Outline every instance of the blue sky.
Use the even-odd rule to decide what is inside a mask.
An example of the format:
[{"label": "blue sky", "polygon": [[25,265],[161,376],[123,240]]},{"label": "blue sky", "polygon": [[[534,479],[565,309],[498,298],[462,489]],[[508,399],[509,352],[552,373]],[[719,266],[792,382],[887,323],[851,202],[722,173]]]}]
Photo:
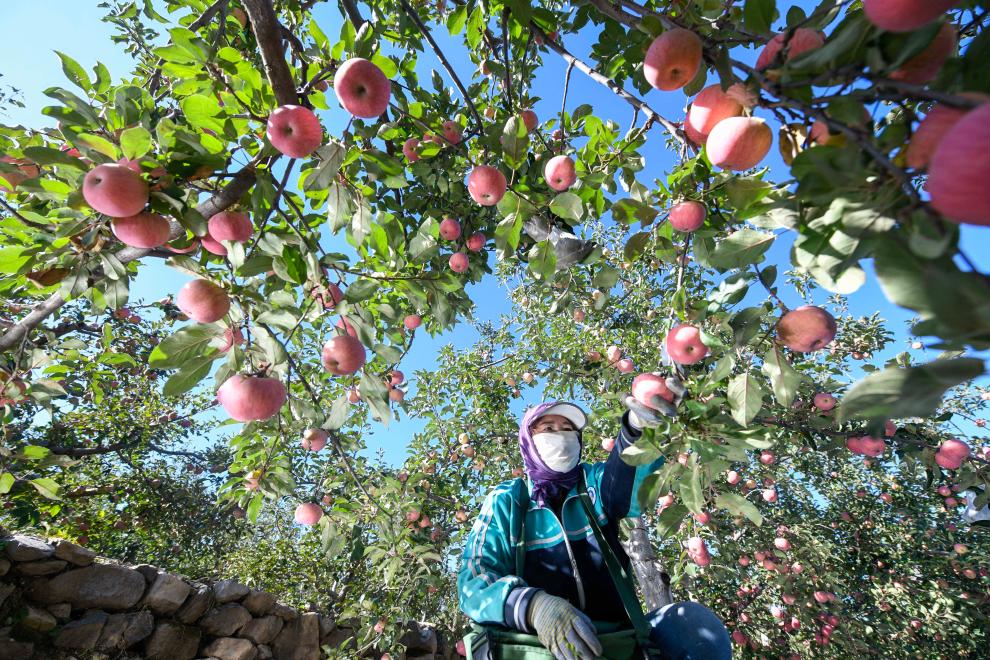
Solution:
[{"label": "blue sky", "polygon": [[[131,58],[110,40],[111,26],[102,22],[97,0],[7,0],[2,19],[8,27],[0,44],[0,83],[21,89],[26,108],[13,110],[0,122],[36,126],[53,124],[40,110],[50,101],[40,92],[50,86],[71,86],[65,81],[55,50],[62,50],[90,70],[97,60],[106,64],[116,80],[129,75]],[[614,119],[623,127],[629,126],[632,108],[575,69],[571,79],[567,108],[572,109],[583,103],[592,103],[597,116]],[[870,275],[865,286],[849,298],[851,313],[864,316],[878,311],[889,323],[899,341],[894,343],[892,353],[905,349],[909,340],[905,327],[912,315],[888,303]],[[465,348],[477,340],[477,333],[468,324],[463,324],[433,339],[421,331],[401,367],[406,374],[434,367],[436,351],[446,343]],[[558,113],[566,65],[561,58],[547,51],[532,94],[543,98],[534,108],[541,120]],[[132,299],[154,300],[176,291],[189,278],[162,265],[158,260],[149,260],[132,284]],[[382,449],[390,462],[401,462],[408,439],[423,426],[419,421],[404,416],[386,430],[378,427],[366,438],[371,452]],[[481,302],[475,312],[479,320],[494,320],[512,311],[506,293],[492,276],[468,288],[471,298]],[[965,226],[962,232],[962,247],[984,272],[990,270],[990,229]],[[651,134],[655,150],[646,147],[647,165],[639,179],[648,186],[674,164],[674,154],[663,151],[663,139],[656,127]],[[674,121],[681,119],[686,98],[681,92],[651,92],[643,97],[655,110]],[[448,37],[444,27],[435,27],[434,34],[464,81],[470,79],[474,69],[467,57],[458,57],[464,46]],[[318,3],[313,17],[331,39],[338,34],[341,20],[334,3]],[[565,37],[565,47],[586,61],[595,36],[586,28],[585,33]],[[321,119],[331,135],[340,135],[349,117],[341,108],[321,113]],[[767,256],[767,262],[776,264],[782,273],[789,265],[790,240],[778,240]],[[448,85],[453,86],[430,51],[420,56],[420,81],[430,81],[429,69],[437,68]],[[786,170],[774,147],[768,160],[774,180],[786,177]],[[529,388],[522,399],[514,401],[514,411],[520,414],[526,405],[537,402],[538,390]],[[324,244],[342,252],[354,253],[342,238],[328,237]],[[789,305],[799,302],[795,294],[786,291],[781,295]],[[740,59],[755,60],[755,51],[740,51]],[[796,2],[807,9],[818,2]],[[337,106],[331,90],[329,104]]]}]

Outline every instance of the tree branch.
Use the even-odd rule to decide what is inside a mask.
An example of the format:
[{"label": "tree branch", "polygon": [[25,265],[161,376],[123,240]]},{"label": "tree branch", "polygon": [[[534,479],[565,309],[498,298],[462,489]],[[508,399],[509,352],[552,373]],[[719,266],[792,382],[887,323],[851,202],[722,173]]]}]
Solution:
[{"label": "tree branch", "polygon": [[448,60],[439,47],[428,28],[422,21],[416,11],[408,4],[407,0],[399,0],[404,11],[416,25],[429,44],[442,65],[457,87],[472,113],[479,130],[483,130],[483,121],[468,92]]},{"label": "tree branch", "polygon": [[250,23],[261,51],[262,61],[266,76],[272,86],[276,99],[280,105],[291,105],[299,103],[296,88],[291,71],[285,58],[283,42],[282,28],[270,0],[241,0],[250,20]]}]

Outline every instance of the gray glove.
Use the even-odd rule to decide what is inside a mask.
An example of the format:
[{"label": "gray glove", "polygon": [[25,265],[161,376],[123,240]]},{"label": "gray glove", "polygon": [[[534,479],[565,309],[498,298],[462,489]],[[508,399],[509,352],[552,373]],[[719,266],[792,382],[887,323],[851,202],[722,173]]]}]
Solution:
[{"label": "gray glove", "polygon": [[576,608],[565,599],[538,591],[530,601],[527,612],[527,621],[536,631],[541,643],[559,660],[593,660],[601,655],[602,647],[597,637],[595,629],[588,616]]},{"label": "gray glove", "polygon": [[[654,396],[652,408],[645,405],[630,395],[626,396],[624,402],[630,412],[629,417],[630,426],[638,430],[646,428],[656,428],[662,421],[660,415],[665,415],[673,418],[677,413],[677,408],[683,399],[686,389],[679,377],[673,375],[665,378],[665,384],[674,396],[673,401],[669,402],[658,396]],[[661,374],[654,372],[657,376]]]}]

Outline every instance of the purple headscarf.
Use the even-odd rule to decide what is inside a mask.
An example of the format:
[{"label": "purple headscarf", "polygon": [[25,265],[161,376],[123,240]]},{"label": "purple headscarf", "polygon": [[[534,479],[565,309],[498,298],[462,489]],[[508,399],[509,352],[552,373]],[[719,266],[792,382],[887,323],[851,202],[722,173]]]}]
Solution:
[{"label": "purple headscarf", "polygon": [[[538,507],[544,507],[548,501],[555,499],[562,492],[567,493],[577,482],[582,468],[580,462],[572,469],[565,473],[558,472],[548,467],[540,456],[529,430],[530,425],[548,409],[562,402],[555,401],[542,403],[528,410],[524,415],[520,424],[519,433],[519,445],[526,471],[534,483],[532,497],[537,503]],[[583,448],[583,440],[579,430],[578,436]]]}]

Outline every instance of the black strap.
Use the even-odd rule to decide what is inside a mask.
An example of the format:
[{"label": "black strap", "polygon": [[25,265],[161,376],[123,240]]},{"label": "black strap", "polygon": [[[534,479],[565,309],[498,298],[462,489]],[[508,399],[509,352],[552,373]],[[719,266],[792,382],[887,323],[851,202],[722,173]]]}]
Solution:
[{"label": "black strap", "polygon": [[633,585],[631,576],[619,561],[599,526],[591,500],[586,487],[585,477],[583,470],[579,480],[579,494],[593,532],[600,548],[605,563],[641,644],[649,640],[651,628],[643,613]]}]

